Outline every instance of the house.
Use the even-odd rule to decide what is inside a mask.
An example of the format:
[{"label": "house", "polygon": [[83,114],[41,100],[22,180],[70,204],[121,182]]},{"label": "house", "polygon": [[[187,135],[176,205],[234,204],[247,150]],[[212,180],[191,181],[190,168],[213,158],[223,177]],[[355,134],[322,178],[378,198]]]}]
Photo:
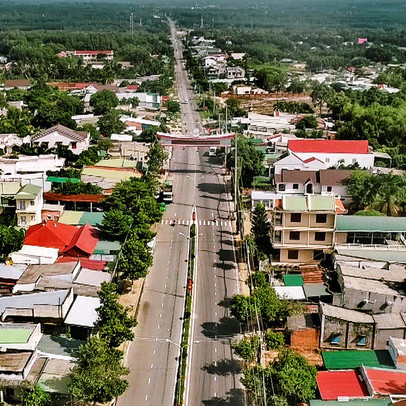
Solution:
[{"label": "house", "polygon": [[245,71],[242,67],[238,66],[234,66],[236,67],[227,67],[226,70],[226,78],[229,79],[234,79],[236,80],[245,78]]},{"label": "house", "polygon": [[5,264],[0,263],[0,292],[5,293],[10,293],[20,277],[24,271],[26,267],[25,265],[21,265],[15,264],[11,265]]},{"label": "house", "polygon": [[39,323],[35,324],[23,323],[0,323],[0,352],[3,353],[7,351],[35,351],[42,337],[41,326]]},{"label": "house", "polygon": [[64,320],[73,302],[73,289],[69,290],[63,290],[48,292],[44,292],[0,297],[0,317],[3,322],[9,318],[13,320],[51,320],[61,322]]},{"label": "house", "polygon": [[365,267],[361,268],[346,266],[342,263],[338,263],[336,267],[338,285],[342,293],[335,293],[333,299],[333,305],[351,309],[365,311],[372,314],[387,313],[400,313],[406,311],[406,300],[405,291],[403,285],[406,278],[406,273],[405,269],[395,269],[389,270]]},{"label": "house", "polygon": [[340,170],[332,169],[313,171],[307,171],[282,169],[280,173],[274,175],[274,180],[277,192],[284,194],[302,194],[306,195],[313,194],[330,195],[334,196],[347,204],[350,202],[351,198],[347,190],[346,185],[351,174],[351,170]]},{"label": "house", "polygon": [[370,247],[379,248],[379,246],[387,250],[396,250],[400,252],[406,250],[405,238],[406,236],[406,218],[400,217],[368,216],[337,216],[337,233],[336,240],[338,245],[359,247],[361,250]]},{"label": "house", "polygon": [[267,91],[254,86],[246,85],[234,85],[232,88],[232,94],[239,96],[260,95],[265,95],[270,93]]},{"label": "house", "polygon": [[120,102],[128,99],[134,97],[138,98],[139,102],[139,107],[143,107],[147,109],[156,110],[160,108],[162,101],[162,96],[157,93],[147,92],[121,92],[115,93]]},{"label": "house", "polygon": [[98,315],[97,310],[101,305],[99,297],[92,297],[82,296],[78,295],[75,299],[65,319],[64,323],[68,326],[68,330],[76,336],[80,335],[80,331],[84,331],[90,333],[94,328],[98,319]]},{"label": "house", "polygon": [[7,175],[30,174],[45,173],[48,171],[58,171],[63,168],[65,162],[65,158],[58,158],[58,156],[53,154],[48,155],[30,156],[21,155],[16,158],[0,157],[0,172],[2,176]]},{"label": "house", "polygon": [[98,242],[97,231],[88,224],[78,227],[67,225],[59,222],[49,221],[48,222],[35,225],[30,227],[27,231],[26,236],[24,241],[24,245],[31,245],[58,249],[61,256],[73,257],[77,258],[88,257],[93,253]]},{"label": "house", "polygon": [[65,146],[72,152],[77,155],[84,151],[88,149],[90,144],[90,133],[85,131],[75,131],[62,125],[58,124],[38,134],[31,136],[31,142],[38,145],[45,144],[49,148],[53,148],[59,145]]},{"label": "house", "polygon": [[341,349],[374,349],[375,326],[375,322],[372,316],[358,311],[342,308],[319,302],[319,313],[321,322],[320,339],[320,348]]},{"label": "house", "polygon": [[39,223],[41,220],[41,212],[43,204],[43,197],[42,188],[38,186],[30,184],[25,184],[27,185],[22,186],[15,196],[16,206],[17,225],[21,227],[28,227],[35,224]]},{"label": "house", "polygon": [[288,149],[289,153],[293,153],[303,161],[312,158],[317,158],[329,167],[336,167],[340,165],[352,165],[356,164],[361,168],[370,169],[374,167],[375,155],[370,149],[368,141],[349,140],[316,140],[307,139],[303,140],[290,140],[288,144]]},{"label": "house", "polygon": [[360,372],[352,370],[346,371],[319,371],[317,374],[317,384],[322,400],[338,400],[356,398],[365,398],[369,397],[369,392],[366,384],[364,381]]},{"label": "house", "polygon": [[306,159],[300,159],[297,155],[292,153],[288,153],[288,155],[281,156],[283,157],[274,163],[273,167],[273,171],[275,175],[280,174],[284,170],[312,171],[327,170],[327,165],[323,161],[319,159],[314,157]]},{"label": "house", "polygon": [[24,90],[28,90],[30,86],[30,81],[26,79],[9,79],[4,81],[4,89],[6,90],[10,90],[16,88],[18,88]]},{"label": "house", "polygon": [[394,370],[378,368],[371,368],[361,367],[360,369],[363,379],[370,391],[370,396],[375,397],[382,397],[386,396],[395,397],[398,395],[406,396],[406,371],[400,370]]},{"label": "house", "polygon": [[324,258],[324,252],[334,247],[336,217],[338,212],[346,212],[340,201],[333,196],[321,196],[317,195],[301,196],[290,196],[284,195],[277,205],[271,210],[271,243],[275,252],[272,259],[272,263],[290,263],[301,264],[317,263]]},{"label": "house", "polygon": [[74,56],[77,56],[83,59],[84,63],[95,62],[93,61],[101,60],[105,60],[109,61],[113,60],[114,56],[114,54],[113,50],[93,50],[89,51],[83,50],[75,50],[74,52]]},{"label": "house", "polygon": [[58,258],[59,249],[53,248],[49,248],[32,245],[23,245],[23,247],[18,251],[11,253],[10,256],[14,264],[23,264],[27,265],[32,264],[51,264],[55,263]]},{"label": "house", "polygon": [[0,214],[5,210],[10,209],[14,209],[16,206],[15,200],[15,196],[21,188],[21,181],[10,181],[2,180],[0,183]]},{"label": "house", "polygon": [[320,332],[320,322],[318,314],[312,313],[302,313],[304,314],[299,314],[288,317],[287,322],[287,330],[289,334],[290,340],[290,347],[294,348],[303,349],[303,348],[316,350],[319,348]]},{"label": "house", "polygon": [[41,211],[41,222],[45,222],[50,220],[55,221],[59,221],[59,220],[62,216],[63,215],[65,206],[60,204],[44,204]]},{"label": "house", "polygon": [[389,337],[388,342],[388,350],[392,359],[396,369],[406,370],[406,339],[402,338]]}]

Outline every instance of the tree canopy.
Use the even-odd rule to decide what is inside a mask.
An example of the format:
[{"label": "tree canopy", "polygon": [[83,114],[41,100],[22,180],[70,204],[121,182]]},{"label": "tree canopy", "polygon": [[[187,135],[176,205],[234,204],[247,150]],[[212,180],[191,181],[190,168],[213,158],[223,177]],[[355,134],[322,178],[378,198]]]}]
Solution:
[{"label": "tree canopy", "polygon": [[108,112],[113,108],[117,107],[119,101],[115,93],[108,89],[104,89],[97,92],[90,97],[90,105],[93,109],[94,113],[97,115],[102,115]]}]

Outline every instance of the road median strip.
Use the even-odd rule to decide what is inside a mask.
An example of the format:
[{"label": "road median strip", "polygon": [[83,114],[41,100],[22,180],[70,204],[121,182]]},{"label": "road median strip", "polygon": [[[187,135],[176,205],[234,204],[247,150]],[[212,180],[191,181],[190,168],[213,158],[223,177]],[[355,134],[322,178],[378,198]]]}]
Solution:
[{"label": "road median strip", "polygon": [[174,405],[182,405],[184,400],[185,386],[186,372],[189,340],[191,316],[192,304],[192,292],[194,272],[195,268],[196,230],[195,224],[192,224],[189,230],[189,239],[190,239],[188,259],[187,287],[185,299],[185,304],[183,322],[183,328],[178,370],[175,394]]}]

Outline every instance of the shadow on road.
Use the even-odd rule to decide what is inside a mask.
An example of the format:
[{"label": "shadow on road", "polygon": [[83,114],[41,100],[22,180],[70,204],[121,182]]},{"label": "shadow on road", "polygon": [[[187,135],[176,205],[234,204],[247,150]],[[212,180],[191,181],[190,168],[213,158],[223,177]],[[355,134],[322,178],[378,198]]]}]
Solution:
[{"label": "shadow on road", "polygon": [[202,182],[197,185],[197,186],[200,192],[212,194],[221,194],[225,193],[225,188],[223,184],[215,183],[210,183]]},{"label": "shadow on road", "polygon": [[215,263],[214,266],[215,267],[222,270],[227,271],[236,269],[235,268],[235,266],[231,263],[232,264],[227,264],[223,262],[218,262],[220,263]]},{"label": "shadow on road", "polygon": [[238,360],[232,359],[223,359],[214,363],[208,364],[202,367],[202,370],[210,374],[214,374],[224,376],[237,374],[241,372],[241,364]]},{"label": "shadow on road", "polygon": [[186,169],[171,169],[170,168],[169,173],[192,173],[190,174],[197,173],[205,173],[205,171],[204,170]]},{"label": "shadow on road", "polygon": [[207,195],[199,195],[200,198],[205,199],[210,199],[215,200],[219,202],[227,202],[227,199],[215,197]]},{"label": "shadow on road", "polygon": [[213,338],[221,337],[232,336],[239,334],[239,325],[238,321],[234,318],[230,317],[224,317],[220,319],[220,322],[206,322],[201,324],[202,332],[206,337]]},{"label": "shadow on road", "polygon": [[219,260],[223,262],[233,262],[234,260],[234,251],[231,249],[220,249],[218,252]]},{"label": "shadow on road", "polygon": [[212,397],[211,399],[205,400],[204,399],[202,403],[206,406],[243,406],[245,405],[244,396],[244,391],[241,389],[232,389],[226,394],[228,395],[224,398],[216,397]]},{"label": "shadow on road", "polygon": [[231,299],[227,297],[217,303],[217,305],[221,306],[225,308],[229,308]]}]

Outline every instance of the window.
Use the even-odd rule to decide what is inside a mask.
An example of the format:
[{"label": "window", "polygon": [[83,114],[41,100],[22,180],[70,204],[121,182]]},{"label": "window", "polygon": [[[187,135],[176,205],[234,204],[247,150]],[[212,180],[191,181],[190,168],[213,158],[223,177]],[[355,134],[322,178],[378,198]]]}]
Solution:
[{"label": "window", "polygon": [[315,241],[325,241],[326,239],[326,233],[324,232],[315,232]]},{"label": "window", "polygon": [[35,216],[30,216],[30,221],[32,221],[30,222],[35,221]]},{"label": "window", "polygon": [[330,341],[330,344],[337,345],[341,344],[340,343],[340,334],[332,334]]},{"label": "window", "polygon": [[19,201],[19,209],[21,210],[25,210],[26,208],[26,202],[24,201]]},{"label": "window", "polygon": [[330,161],[330,158],[326,158],[325,161],[327,163],[331,162]]},{"label": "window", "polygon": [[295,260],[297,260],[299,255],[298,256],[299,252],[298,250],[289,250],[288,253],[288,259]]},{"label": "window", "polygon": [[300,223],[301,221],[301,213],[291,213],[291,214],[290,218],[291,222]]},{"label": "window", "polygon": [[354,159],[353,157],[352,162],[354,165],[357,161],[357,159],[355,158]]},{"label": "window", "polygon": [[34,205],[36,203],[34,201],[30,201],[30,205]]},{"label": "window", "polygon": [[275,238],[274,236],[275,242],[281,242],[281,231],[279,230],[277,231],[275,231]]},{"label": "window", "polygon": [[299,184],[293,184],[293,188],[294,190],[298,190],[299,188]]},{"label": "window", "polygon": [[316,223],[324,223],[324,225],[327,221],[327,215],[325,214],[316,214]]},{"label": "window", "polygon": [[332,186],[327,186],[327,192],[332,192]]},{"label": "window", "polygon": [[26,224],[26,216],[21,216],[21,222],[22,224]]},{"label": "window", "polygon": [[285,184],[278,184],[278,190],[281,191],[285,191]]},{"label": "window", "polygon": [[314,184],[310,183],[306,185],[306,193],[309,194],[313,194],[313,185]]},{"label": "window", "polygon": [[77,147],[77,142],[72,142],[71,145],[72,149],[76,149]]},{"label": "window", "polygon": [[291,231],[289,235],[289,239],[292,240],[296,240],[296,241],[300,240],[300,232],[298,231]]},{"label": "window", "polygon": [[364,335],[358,335],[356,339],[357,343],[356,345],[359,346],[366,346],[366,336]]}]

